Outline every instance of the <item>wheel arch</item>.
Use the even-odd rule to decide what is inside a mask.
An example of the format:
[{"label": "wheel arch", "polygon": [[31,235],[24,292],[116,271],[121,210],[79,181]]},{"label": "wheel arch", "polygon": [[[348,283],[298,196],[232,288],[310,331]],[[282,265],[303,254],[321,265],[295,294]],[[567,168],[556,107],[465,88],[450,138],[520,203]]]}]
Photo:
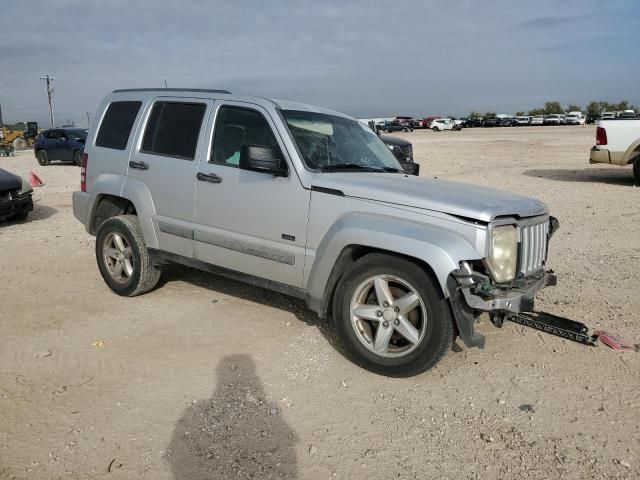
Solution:
[{"label": "wheel arch", "polygon": [[[339,281],[352,264],[367,254],[377,252],[408,259],[419,265],[435,282],[444,298],[448,298],[447,280],[451,272],[459,267],[459,261],[479,259],[480,255],[466,239],[459,234],[437,227],[385,217],[379,217],[364,215],[356,215],[340,219],[325,236],[317,250],[306,284],[306,298],[308,306],[322,318],[330,316],[332,301]],[[388,233],[400,230],[400,234]]]},{"label": "wheel arch", "polygon": [[93,194],[92,206],[87,225],[89,233],[95,235],[102,222],[114,216],[128,214],[134,214],[138,216],[147,248],[158,248],[158,242],[152,219],[155,215],[155,209],[151,195],[147,187],[139,180],[127,178],[112,174],[103,174],[96,179],[91,187]]},{"label": "wheel arch", "polygon": [[623,164],[632,164],[636,158],[640,155],[640,139],[638,139],[629,146],[623,155]]}]

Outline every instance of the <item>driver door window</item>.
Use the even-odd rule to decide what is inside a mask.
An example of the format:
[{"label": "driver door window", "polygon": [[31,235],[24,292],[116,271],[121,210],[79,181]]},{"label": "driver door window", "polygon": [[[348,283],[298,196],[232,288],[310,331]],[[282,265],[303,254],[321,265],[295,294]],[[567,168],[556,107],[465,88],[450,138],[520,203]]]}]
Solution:
[{"label": "driver door window", "polygon": [[237,107],[224,106],[219,109],[215,130],[212,150],[209,162],[234,167],[239,166],[241,148],[246,145],[253,145],[266,146],[273,149],[276,157],[283,158],[280,154],[278,145],[271,129],[265,118],[255,110]]}]

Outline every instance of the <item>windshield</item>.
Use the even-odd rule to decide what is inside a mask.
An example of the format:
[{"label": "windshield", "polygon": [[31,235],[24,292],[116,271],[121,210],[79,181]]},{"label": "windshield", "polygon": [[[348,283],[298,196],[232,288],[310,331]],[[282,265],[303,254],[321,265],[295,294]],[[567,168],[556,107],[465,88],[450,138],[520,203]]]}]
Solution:
[{"label": "windshield", "polygon": [[86,140],[87,134],[88,134],[88,130],[80,129],[76,129],[70,130],[71,129],[67,130],[66,131],[67,134],[74,139],[77,139]]},{"label": "windshield", "polygon": [[389,149],[372,130],[356,121],[346,118],[313,112],[289,110],[284,110],[283,114],[298,149],[304,161],[310,168],[327,172],[341,170],[356,170],[388,172],[405,172]]}]

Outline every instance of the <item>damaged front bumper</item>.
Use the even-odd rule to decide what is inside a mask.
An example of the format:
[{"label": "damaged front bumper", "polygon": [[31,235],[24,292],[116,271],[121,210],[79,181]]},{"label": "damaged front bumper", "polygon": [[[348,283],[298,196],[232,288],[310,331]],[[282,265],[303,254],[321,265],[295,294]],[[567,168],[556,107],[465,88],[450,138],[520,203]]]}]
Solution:
[{"label": "damaged front bumper", "polygon": [[460,336],[465,344],[470,347],[476,346],[482,348],[484,344],[484,337],[474,331],[473,324],[480,313],[487,312],[494,318],[503,318],[507,316],[524,312],[530,312],[534,310],[534,300],[537,293],[543,288],[558,283],[554,272],[541,270],[533,275],[513,281],[509,288],[502,288],[495,286],[487,275],[476,272],[468,262],[461,262],[459,269],[454,271],[450,277],[448,285],[452,309],[457,323]]}]

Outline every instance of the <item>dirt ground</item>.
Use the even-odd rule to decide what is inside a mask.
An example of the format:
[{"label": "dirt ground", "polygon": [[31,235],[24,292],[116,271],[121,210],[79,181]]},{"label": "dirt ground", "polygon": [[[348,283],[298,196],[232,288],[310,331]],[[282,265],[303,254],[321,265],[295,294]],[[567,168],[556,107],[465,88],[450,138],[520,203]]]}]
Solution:
[{"label": "dirt ground", "polygon": [[[34,169],[46,184],[35,191],[35,210],[25,222],[0,225],[0,479],[151,479],[292,478],[309,479],[640,478],[640,353],[617,353],[604,346],[590,348],[510,323],[498,330],[485,318],[478,327],[488,337],[485,350],[460,348],[450,352],[436,368],[412,379],[391,379],[368,373],[344,359],[329,327],[297,300],[183,268],[171,268],[161,288],[132,300],[112,295],[101,279],[94,259],[94,241],[72,215],[71,192],[79,187],[79,168],[69,165],[38,166],[31,152],[22,152],[14,158],[0,158],[0,167],[25,175]],[[595,138],[593,127],[531,127],[464,130],[460,132],[419,131],[402,135],[411,140],[424,175],[492,186],[537,197],[547,202],[562,224],[551,245],[549,264],[558,274],[559,284],[542,292],[537,306],[619,334],[633,343],[639,343],[640,188],[636,188],[629,168],[588,165],[588,152]]]}]

